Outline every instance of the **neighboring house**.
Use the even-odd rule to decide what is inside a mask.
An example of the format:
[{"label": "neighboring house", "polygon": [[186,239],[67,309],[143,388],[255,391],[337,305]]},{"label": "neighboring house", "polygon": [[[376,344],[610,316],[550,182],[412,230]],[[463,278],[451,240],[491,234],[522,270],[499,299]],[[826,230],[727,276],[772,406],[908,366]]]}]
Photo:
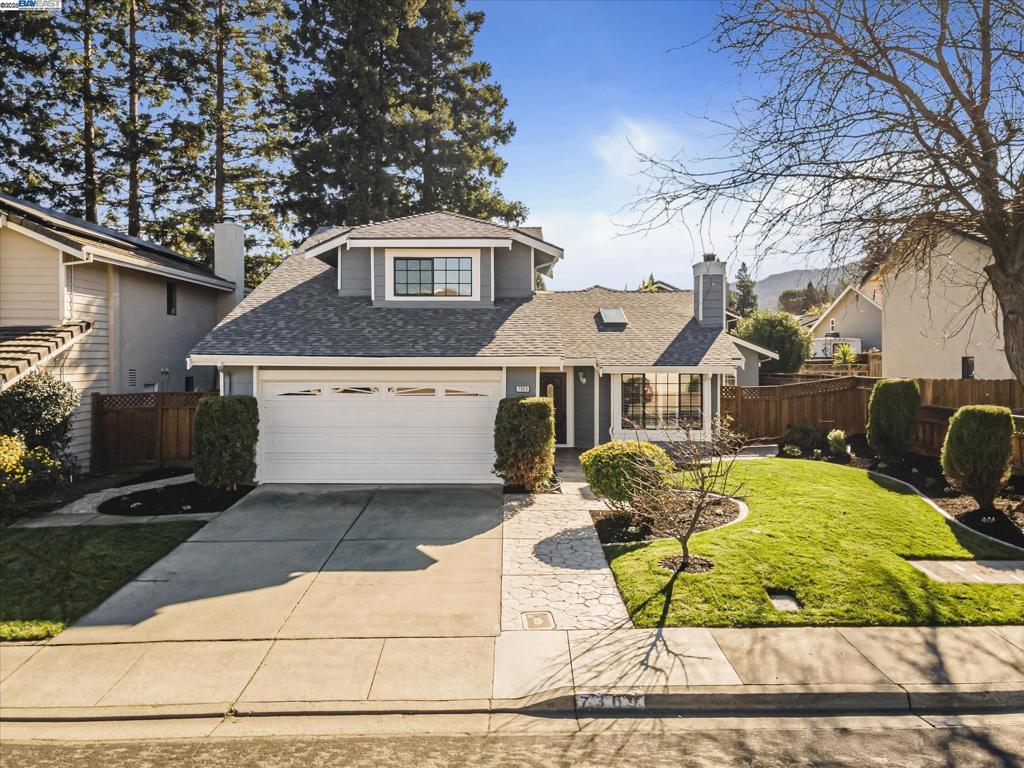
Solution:
[{"label": "neighboring house", "polygon": [[884,263],[865,276],[859,291],[882,305],[882,375],[889,377],[1014,379],[1005,356],[999,305],[983,270],[992,260],[991,251],[984,239],[953,230],[939,240],[925,266],[915,269],[887,270]]},{"label": "neighboring house", "polygon": [[557,444],[584,449],[613,438],[632,438],[634,422],[649,439],[664,438],[666,429],[681,422],[705,434],[718,412],[720,389],[725,377],[736,377],[746,362],[739,345],[724,331],[725,265],[715,259],[694,265],[696,291],[649,293],[592,288],[565,292],[536,291],[536,274],[550,276],[563,250],[544,240],[540,229],[507,227],[455,214],[434,212],[360,226],[331,229],[309,238],[191,352],[191,363],[221,366],[223,392],[255,395],[260,407],[259,482],[494,482],[493,422],[498,401],[505,396],[547,395],[554,399]]},{"label": "neighboring house", "polygon": [[190,349],[240,300],[243,290],[244,254],[241,227],[232,223],[217,224],[214,270],[162,247],[4,195],[0,195],[0,390],[10,386],[32,370],[47,370],[74,385],[83,398],[74,420],[70,450],[87,472],[90,464],[91,394],[217,389],[215,369],[187,370],[185,360]]},{"label": "neighboring house", "polygon": [[857,353],[865,352],[871,349],[882,349],[882,336],[883,314],[881,305],[868,295],[851,285],[847,287],[815,321],[809,328],[812,338],[812,358],[832,358],[835,347],[847,344]]}]

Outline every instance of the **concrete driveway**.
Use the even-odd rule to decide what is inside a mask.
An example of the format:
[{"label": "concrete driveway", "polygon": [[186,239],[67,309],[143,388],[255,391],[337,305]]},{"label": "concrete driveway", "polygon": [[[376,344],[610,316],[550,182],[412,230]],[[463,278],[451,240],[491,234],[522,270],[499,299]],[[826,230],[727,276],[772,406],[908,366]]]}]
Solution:
[{"label": "concrete driveway", "polygon": [[54,644],[200,640],[233,640],[409,637],[496,637],[500,626],[501,560],[501,491],[499,486],[407,487],[293,485],[266,485],[258,488],[57,637]]}]

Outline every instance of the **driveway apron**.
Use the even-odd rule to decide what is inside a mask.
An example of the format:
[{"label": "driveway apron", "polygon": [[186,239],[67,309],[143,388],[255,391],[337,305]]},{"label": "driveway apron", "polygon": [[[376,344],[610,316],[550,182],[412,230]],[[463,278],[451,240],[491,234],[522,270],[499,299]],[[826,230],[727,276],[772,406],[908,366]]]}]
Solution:
[{"label": "driveway apron", "polygon": [[495,636],[499,630],[501,563],[501,489],[495,486],[376,487],[372,486],[263,485],[55,638],[54,644],[204,640],[323,639],[343,638]]}]

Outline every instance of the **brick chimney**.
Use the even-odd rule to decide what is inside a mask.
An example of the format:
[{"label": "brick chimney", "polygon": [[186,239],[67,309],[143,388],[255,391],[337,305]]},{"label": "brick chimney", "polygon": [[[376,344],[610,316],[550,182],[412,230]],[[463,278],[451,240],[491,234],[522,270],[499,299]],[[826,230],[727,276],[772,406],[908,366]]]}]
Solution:
[{"label": "brick chimney", "polygon": [[725,312],[727,304],[727,293],[726,266],[714,253],[703,254],[702,260],[693,265],[694,283],[694,316],[702,327],[725,328]]}]

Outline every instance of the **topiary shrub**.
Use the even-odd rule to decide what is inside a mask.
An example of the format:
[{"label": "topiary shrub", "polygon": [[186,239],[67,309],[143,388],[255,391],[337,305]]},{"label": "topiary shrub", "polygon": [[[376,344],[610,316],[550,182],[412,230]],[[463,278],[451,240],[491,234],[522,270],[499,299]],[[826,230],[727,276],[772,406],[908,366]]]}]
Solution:
[{"label": "topiary shrub", "polygon": [[876,382],[871,393],[868,409],[867,438],[870,445],[883,460],[899,461],[912,445],[917,422],[917,412],[921,402],[920,390],[916,379],[889,379]]},{"label": "topiary shrub", "polygon": [[970,405],[959,408],[950,420],[941,454],[942,469],[947,480],[954,488],[973,497],[981,508],[990,508],[1000,489],[1010,476],[1014,427],[1011,412],[1007,407],[984,405]]},{"label": "topiary shrub", "polygon": [[551,478],[554,466],[555,427],[554,422],[554,406],[551,399],[542,397],[504,398],[499,403],[495,420],[494,435],[495,458],[494,471],[507,485],[524,487],[528,491],[536,490]]},{"label": "topiary shrub", "polygon": [[762,373],[792,373],[798,371],[811,353],[811,335],[793,316],[785,312],[767,311],[758,311],[738,322],[735,331],[736,336],[771,350],[779,354],[779,360],[768,360],[762,363],[760,369]]},{"label": "topiary shrub", "polygon": [[203,398],[197,405],[193,428],[193,458],[196,480],[200,485],[233,491],[240,485],[253,482],[256,468],[255,460],[259,421],[257,402],[252,396],[222,396]]},{"label": "topiary shrub", "polygon": [[816,449],[821,448],[825,443],[824,433],[817,426],[804,422],[791,425],[781,441],[784,444],[790,444],[799,446],[804,453],[809,453]]},{"label": "topiary shrub", "polygon": [[827,434],[827,439],[829,450],[832,456],[841,458],[849,456],[849,451],[844,430],[834,429]]},{"label": "topiary shrub", "polygon": [[633,440],[616,440],[595,447],[583,453],[580,458],[583,471],[592,492],[613,508],[624,512],[628,507],[630,483],[639,474],[638,467],[645,466],[652,468],[665,475],[667,480],[675,468],[666,451],[653,443]]},{"label": "topiary shrub", "polygon": [[80,396],[72,385],[44,371],[37,371],[28,374],[0,394],[0,434],[20,434],[28,448],[44,447],[53,452],[59,452],[66,448],[70,438],[71,418],[80,403]]}]

